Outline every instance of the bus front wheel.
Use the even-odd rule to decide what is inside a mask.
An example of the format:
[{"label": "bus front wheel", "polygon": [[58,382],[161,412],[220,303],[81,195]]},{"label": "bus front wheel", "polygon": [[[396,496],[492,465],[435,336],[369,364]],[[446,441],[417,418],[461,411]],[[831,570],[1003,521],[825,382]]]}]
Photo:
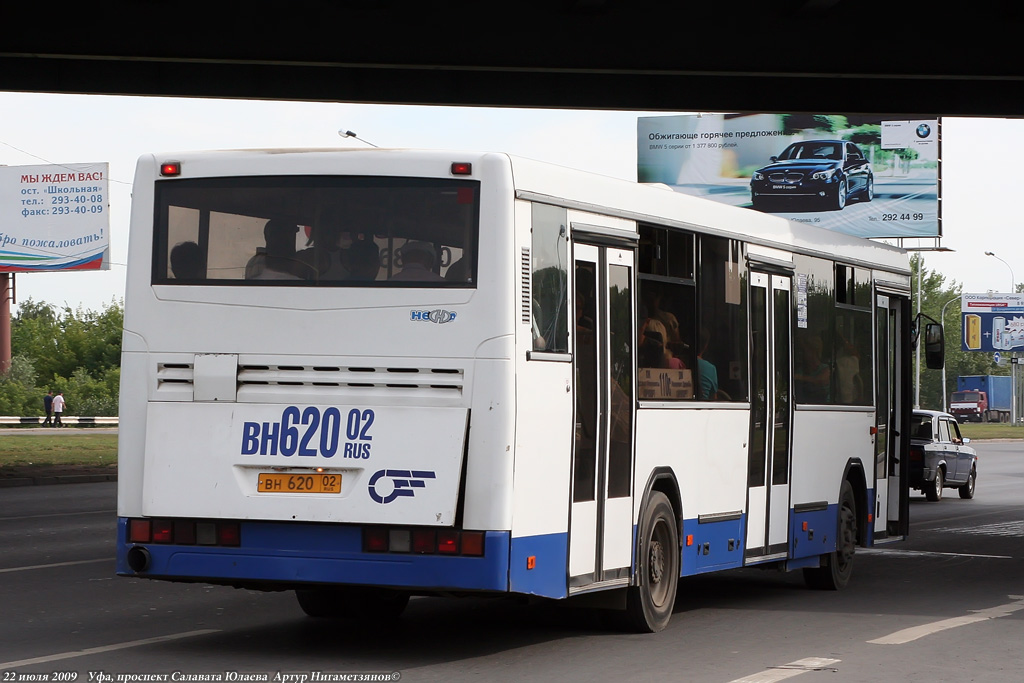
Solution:
[{"label": "bus front wheel", "polygon": [[674,605],[680,572],[681,554],[676,519],[671,503],[662,492],[652,491],[642,519],[638,552],[637,585],[629,587],[627,594],[626,619],[629,627],[639,632],[655,632],[663,630],[669,622]]},{"label": "bus front wheel", "polygon": [[836,550],[823,557],[822,567],[803,569],[805,581],[810,587],[825,590],[840,590],[848,585],[853,569],[853,562],[857,538],[857,525],[856,502],[852,487],[848,481],[844,481],[840,491],[836,543]]},{"label": "bus front wheel", "polygon": [[399,617],[405,609],[409,600],[409,594],[384,589],[349,586],[329,588],[299,589],[295,591],[299,605],[308,616],[320,618],[357,618],[365,620],[389,620]]}]

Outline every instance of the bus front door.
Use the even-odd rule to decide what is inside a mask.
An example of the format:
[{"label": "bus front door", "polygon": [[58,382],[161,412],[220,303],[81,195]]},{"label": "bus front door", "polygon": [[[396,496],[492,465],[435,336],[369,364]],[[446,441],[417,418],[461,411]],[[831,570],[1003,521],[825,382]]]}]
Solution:
[{"label": "bus front door", "polygon": [[745,562],[749,564],[786,557],[788,549],[792,405],[791,378],[791,278],[786,276],[752,272],[751,277],[750,313],[751,317],[751,416],[748,458],[748,487]]},{"label": "bus front door", "polygon": [[570,594],[594,587],[628,582],[632,553],[632,507],[634,368],[633,254],[629,251],[578,243],[575,247],[575,313],[574,352],[576,422],[573,461],[568,570]]}]

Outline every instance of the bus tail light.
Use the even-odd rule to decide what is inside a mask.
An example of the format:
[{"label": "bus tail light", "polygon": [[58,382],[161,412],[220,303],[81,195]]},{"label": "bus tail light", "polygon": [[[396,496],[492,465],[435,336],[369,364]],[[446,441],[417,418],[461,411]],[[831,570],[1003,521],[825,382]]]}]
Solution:
[{"label": "bus tail light", "polygon": [[911,447],[909,454],[910,461],[915,462],[919,462],[923,461],[923,450],[919,447]]},{"label": "bus tail light", "polygon": [[180,175],[181,171],[181,162],[173,161],[162,163],[160,167],[160,175],[167,177],[175,177]]},{"label": "bus tail light", "polygon": [[128,543],[143,543],[183,545],[198,545],[228,547],[237,547],[241,545],[241,527],[238,521],[203,521],[184,519],[129,519],[128,524]]},{"label": "bus tail light", "polygon": [[380,553],[406,553],[480,557],[484,556],[485,540],[485,531],[465,531],[454,529],[413,529],[378,527],[366,527],[363,531],[363,548],[365,552]]}]

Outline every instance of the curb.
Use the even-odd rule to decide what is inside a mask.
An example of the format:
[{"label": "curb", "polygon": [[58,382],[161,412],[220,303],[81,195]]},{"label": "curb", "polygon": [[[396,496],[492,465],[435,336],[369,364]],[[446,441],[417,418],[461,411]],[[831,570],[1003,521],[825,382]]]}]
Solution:
[{"label": "curb", "polygon": [[87,483],[117,481],[117,474],[92,474],[90,475],[57,475],[33,477],[7,478],[0,478],[0,488],[8,488],[30,486]]}]

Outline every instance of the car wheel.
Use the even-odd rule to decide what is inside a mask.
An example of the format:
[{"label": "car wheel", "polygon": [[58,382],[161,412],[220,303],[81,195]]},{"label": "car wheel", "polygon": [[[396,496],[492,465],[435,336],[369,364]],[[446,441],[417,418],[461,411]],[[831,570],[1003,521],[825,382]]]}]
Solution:
[{"label": "car wheel", "polygon": [[925,491],[927,500],[934,502],[941,500],[944,483],[943,471],[941,467],[937,469],[934,481]]},{"label": "car wheel", "polygon": [[625,618],[625,625],[638,632],[655,632],[663,630],[669,622],[674,605],[680,572],[681,550],[679,543],[675,513],[667,497],[662,492],[652,491],[643,515],[641,527],[640,545],[637,549],[639,560],[637,585],[628,588]]},{"label": "car wheel", "polygon": [[972,469],[969,475],[967,482],[958,489],[959,495],[962,499],[972,499],[974,495],[976,483],[976,469],[972,467]]},{"label": "car wheel", "polygon": [[837,189],[835,195],[832,199],[832,210],[842,210],[845,206],[847,202],[847,183],[846,179],[841,179]]},{"label": "car wheel", "polygon": [[827,590],[840,590],[848,585],[852,573],[857,537],[857,524],[856,501],[852,487],[848,481],[844,481],[841,488],[839,503],[839,515],[836,540],[836,550],[824,556],[824,561],[821,567],[803,569],[804,578],[807,585],[812,588]]},{"label": "car wheel", "polygon": [[868,176],[865,190],[864,190],[861,198],[863,202],[867,203],[872,201],[874,197],[873,176]]}]

